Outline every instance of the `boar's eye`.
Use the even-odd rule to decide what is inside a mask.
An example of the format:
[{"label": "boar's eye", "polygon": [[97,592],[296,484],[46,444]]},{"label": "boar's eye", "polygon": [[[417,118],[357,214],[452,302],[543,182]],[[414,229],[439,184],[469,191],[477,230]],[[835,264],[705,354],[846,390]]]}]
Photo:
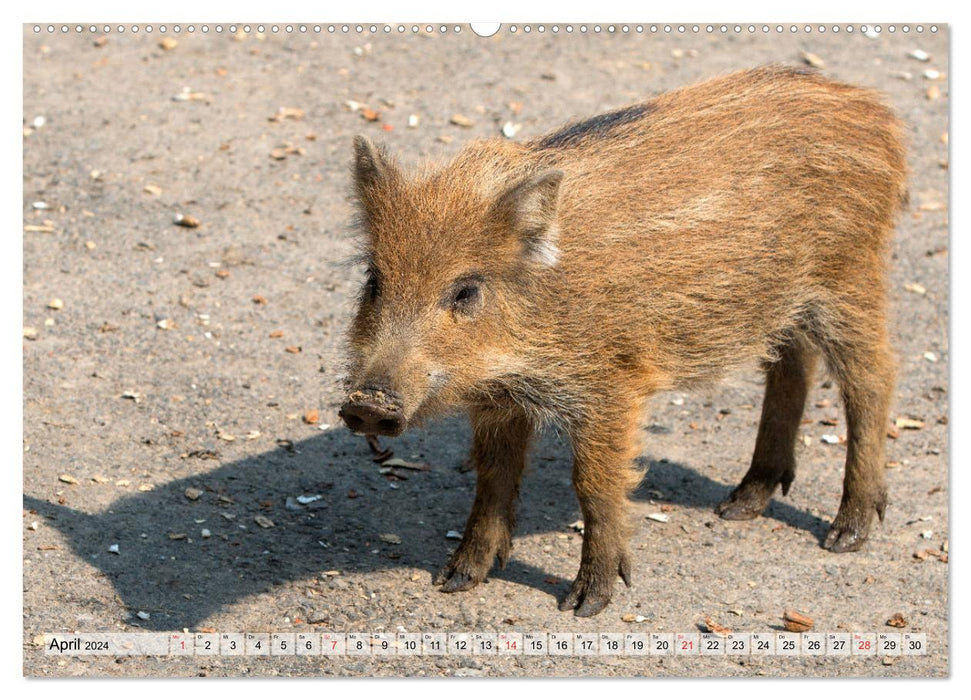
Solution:
[{"label": "boar's eye", "polygon": [[364,287],[364,295],[367,300],[372,301],[376,300],[380,293],[380,284],[379,277],[375,270],[368,268],[366,281]]},{"label": "boar's eye", "polygon": [[454,284],[447,297],[447,305],[454,311],[466,315],[471,315],[475,313],[481,305],[482,298],[481,287],[481,280],[477,277],[473,277],[460,280]]}]

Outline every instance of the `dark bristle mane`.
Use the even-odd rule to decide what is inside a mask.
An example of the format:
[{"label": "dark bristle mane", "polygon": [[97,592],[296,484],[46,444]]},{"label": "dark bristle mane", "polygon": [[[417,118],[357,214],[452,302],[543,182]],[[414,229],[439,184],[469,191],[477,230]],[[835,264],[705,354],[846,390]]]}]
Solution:
[{"label": "dark bristle mane", "polygon": [[588,137],[606,137],[613,130],[620,126],[634,122],[650,112],[652,108],[650,104],[641,104],[598,115],[585,120],[570,124],[544,137],[536,144],[539,149],[556,148],[573,145]]}]

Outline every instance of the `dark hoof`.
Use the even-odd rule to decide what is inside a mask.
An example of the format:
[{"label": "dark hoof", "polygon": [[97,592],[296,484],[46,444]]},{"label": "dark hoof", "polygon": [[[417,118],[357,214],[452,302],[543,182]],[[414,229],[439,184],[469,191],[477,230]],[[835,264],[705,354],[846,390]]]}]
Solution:
[{"label": "dark hoof", "polygon": [[727,500],[718,505],[714,511],[723,519],[739,521],[755,519],[761,515],[765,507],[754,507],[749,504]]},{"label": "dark hoof", "polygon": [[461,592],[470,590],[476,586],[480,582],[465,574],[456,572],[446,579],[442,584],[441,590],[446,593]]},{"label": "dark hoof", "polygon": [[[614,582],[614,573],[606,574],[589,573],[590,569],[585,570],[582,564],[581,569],[568,594],[558,606],[560,611],[568,611],[572,609],[576,617],[590,617],[598,614],[605,609],[611,600]],[[631,587],[631,572],[629,556],[625,555],[621,556],[616,568],[616,575],[619,575],[627,587]]]},{"label": "dark hoof", "polygon": [[868,539],[875,513],[882,521],[887,502],[885,491],[871,501],[860,499],[844,502],[838,512],[823,543],[823,547],[831,552],[838,553],[857,551],[862,548]]},{"label": "dark hoof", "polygon": [[576,617],[591,617],[600,613],[610,602],[610,597],[596,597],[587,595],[583,600],[579,607],[575,609],[574,613]]},{"label": "dark hoof", "polygon": [[750,520],[759,517],[767,507],[770,497],[765,495],[736,489],[729,497],[715,508],[715,513],[725,520]]},{"label": "dark hoof", "polygon": [[560,611],[573,610],[576,617],[591,617],[601,612],[609,603],[611,599],[610,593],[587,591],[584,586],[575,582],[566,598],[558,606]]},{"label": "dark hoof", "polygon": [[831,527],[827,535],[823,547],[828,550],[835,553],[841,553],[861,550],[867,539],[867,533],[853,527],[838,527],[835,522]]}]

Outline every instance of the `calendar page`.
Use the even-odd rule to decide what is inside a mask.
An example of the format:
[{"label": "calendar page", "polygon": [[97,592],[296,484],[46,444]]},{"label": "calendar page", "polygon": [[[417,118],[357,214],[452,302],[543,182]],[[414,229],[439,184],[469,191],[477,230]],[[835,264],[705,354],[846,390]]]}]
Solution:
[{"label": "calendar page", "polygon": [[32,677],[354,676],[375,677],[947,677],[950,669],[949,582],[949,26],[945,23],[749,22],[741,22],[32,22],[23,25],[23,674]]}]

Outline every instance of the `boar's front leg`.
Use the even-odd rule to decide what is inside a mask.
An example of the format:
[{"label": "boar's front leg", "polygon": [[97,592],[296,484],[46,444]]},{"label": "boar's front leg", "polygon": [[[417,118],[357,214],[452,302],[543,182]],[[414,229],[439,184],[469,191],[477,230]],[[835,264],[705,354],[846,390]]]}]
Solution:
[{"label": "boar's front leg", "polygon": [[507,410],[487,409],[474,409],[471,414],[473,434],[472,459],[477,472],[476,498],[466,525],[462,542],[444,567],[433,580],[434,585],[441,585],[444,592],[467,591],[485,579],[496,557],[504,568],[511,549],[517,497],[533,427],[525,414],[516,407]]},{"label": "boar's front leg", "polygon": [[574,454],[573,483],[583,514],[584,534],[580,569],[570,591],[558,608],[563,611],[574,609],[576,616],[585,617],[595,615],[605,608],[611,599],[616,577],[620,576],[627,586],[631,585],[630,562],[628,543],[632,530],[628,507],[628,495],[640,480],[640,473],[633,468],[633,461],[638,453],[637,432],[639,412],[633,408],[628,411],[605,412],[591,423],[572,431]]}]

